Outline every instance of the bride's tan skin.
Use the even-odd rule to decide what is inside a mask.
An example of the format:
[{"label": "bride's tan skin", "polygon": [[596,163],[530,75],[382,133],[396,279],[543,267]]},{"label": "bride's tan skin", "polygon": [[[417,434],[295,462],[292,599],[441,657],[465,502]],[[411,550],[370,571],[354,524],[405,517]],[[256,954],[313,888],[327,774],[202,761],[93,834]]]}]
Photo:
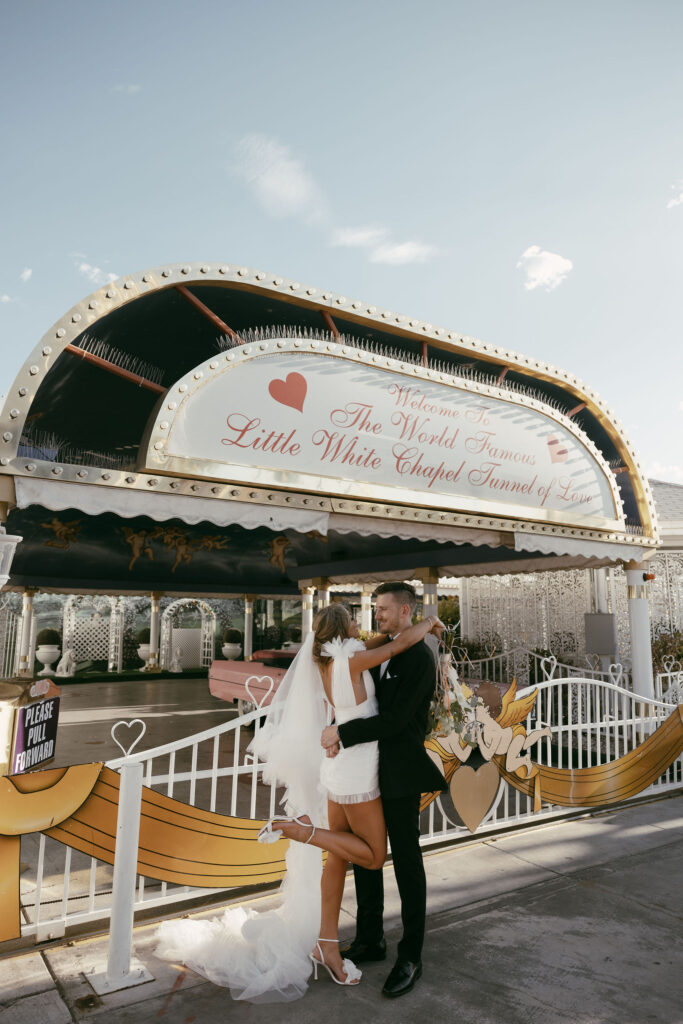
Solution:
[{"label": "bride's tan skin", "polygon": [[[328,799],[329,831],[317,828],[309,841],[311,828],[294,822],[274,825],[282,830],[285,837],[302,842],[306,841],[328,852],[321,883],[321,920],[320,935],[325,939],[338,939],[338,923],[346,873],[350,862],[371,869],[381,868],[386,858],[387,839],[381,798],[356,804],[340,804]],[[383,634],[366,641],[366,649],[349,658],[349,668],[357,705],[367,698],[362,673],[395,656],[421,640],[429,631],[439,635],[444,626],[435,616],[412,626],[410,605],[400,603],[392,593],[377,596],[376,621]],[[325,960],[340,980],[346,979],[337,942],[321,942]],[[337,753],[339,737],[333,725],[323,731],[322,742],[331,757]],[[331,699],[332,664],[318,663],[326,696]],[[348,614],[346,636],[358,636],[358,627]],[[386,634],[401,633],[390,641]],[[320,959],[317,949],[313,955]],[[311,821],[303,816],[302,821]]]}]

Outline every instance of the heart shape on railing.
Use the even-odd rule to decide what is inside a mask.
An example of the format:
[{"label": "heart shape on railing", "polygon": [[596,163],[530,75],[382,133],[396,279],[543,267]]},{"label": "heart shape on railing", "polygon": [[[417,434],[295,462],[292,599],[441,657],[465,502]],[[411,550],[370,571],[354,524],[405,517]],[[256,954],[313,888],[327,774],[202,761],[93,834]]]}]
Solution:
[{"label": "heart shape on railing", "polygon": [[609,667],[609,673],[610,680],[614,685],[619,686],[623,684],[624,669],[622,663],[612,663]]},{"label": "heart shape on railing", "polygon": [[596,654],[592,654],[588,653],[585,657],[586,662],[591,671],[595,672],[599,670],[600,662],[600,657]]},{"label": "heart shape on railing", "polygon": [[546,681],[547,680],[552,680],[558,663],[555,655],[549,655],[551,656],[543,657],[540,661],[540,667]]},{"label": "heart shape on railing", "polygon": [[[111,737],[123,752],[124,756],[130,755],[135,747],[142,738],[146,731],[146,726],[143,720],[139,719],[134,719],[129,722],[124,720],[117,721],[111,730]],[[130,744],[126,748],[123,744],[116,736],[116,732],[121,728],[128,730],[128,739],[134,734],[130,731],[136,725],[140,726],[138,733]]]},{"label": "heart shape on railing", "polygon": [[[268,698],[273,690],[274,686],[274,681],[272,677],[268,676],[262,676],[250,675],[245,682],[245,688],[255,708],[260,709]],[[270,685],[267,691],[263,696],[260,701],[256,699],[249,685],[252,681],[259,682],[257,683],[269,681]]]},{"label": "heart shape on railing", "polygon": [[42,696],[48,693],[50,689],[50,682],[46,679],[36,681],[31,687],[30,692],[31,697],[35,697]]}]

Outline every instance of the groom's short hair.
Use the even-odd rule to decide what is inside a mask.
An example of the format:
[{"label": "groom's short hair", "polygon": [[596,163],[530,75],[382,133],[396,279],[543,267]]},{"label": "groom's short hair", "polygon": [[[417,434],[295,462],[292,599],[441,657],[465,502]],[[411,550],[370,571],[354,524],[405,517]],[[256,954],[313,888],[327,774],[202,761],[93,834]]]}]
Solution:
[{"label": "groom's short hair", "polygon": [[388,581],[379,585],[374,592],[375,597],[385,594],[392,594],[397,602],[402,605],[406,603],[409,607],[411,615],[414,613],[417,602],[417,596],[413,587],[409,584],[399,581]]}]

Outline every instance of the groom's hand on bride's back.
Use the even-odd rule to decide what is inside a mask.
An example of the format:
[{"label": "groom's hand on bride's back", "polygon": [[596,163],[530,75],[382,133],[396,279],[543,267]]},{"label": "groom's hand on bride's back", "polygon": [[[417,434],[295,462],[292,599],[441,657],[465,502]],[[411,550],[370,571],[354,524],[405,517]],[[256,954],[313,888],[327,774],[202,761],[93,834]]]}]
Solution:
[{"label": "groom's hand on bride's back", "polygon": [[326,756],[332,758],[337,756],[340,750],[340,744],[338,743],[325,749]]}]

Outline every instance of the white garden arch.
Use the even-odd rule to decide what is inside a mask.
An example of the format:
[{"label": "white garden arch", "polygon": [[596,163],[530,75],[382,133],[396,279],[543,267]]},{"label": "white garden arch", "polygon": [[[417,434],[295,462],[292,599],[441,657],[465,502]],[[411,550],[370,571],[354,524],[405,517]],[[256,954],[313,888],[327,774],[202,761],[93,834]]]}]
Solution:
[{"label": "white garden arch", "polygon": [[160,661],[162,669],[169,669],[173,656],[173,629],[174,621],[182,612],[194,610],[201,613],[200,662],[201,668],[209,668],[214,658],[216,619],[216,614],[207,602],[196,598],[183,598],[173,602],[162,612],[161,625]]}]

